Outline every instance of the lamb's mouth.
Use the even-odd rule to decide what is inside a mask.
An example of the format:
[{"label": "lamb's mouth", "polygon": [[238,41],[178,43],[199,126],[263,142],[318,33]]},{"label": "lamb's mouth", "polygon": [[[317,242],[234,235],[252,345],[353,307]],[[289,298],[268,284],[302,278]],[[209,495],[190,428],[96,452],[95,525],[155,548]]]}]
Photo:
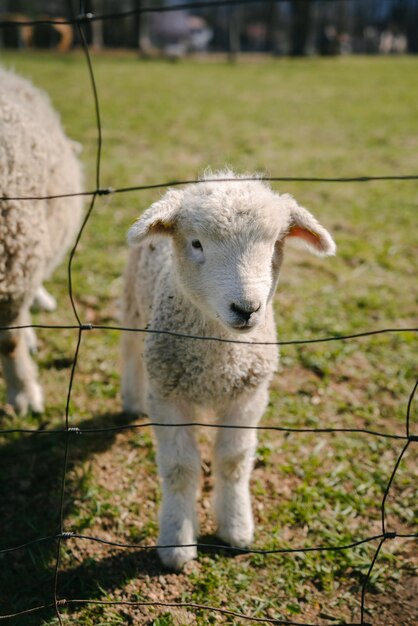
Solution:
[{"label": "lamb's mouth", "polygon": [[236,332],[240,334],[245,334],[250,332],[258,325],[257,321],[253,321],[251,320],[247,322],[229,323],[228,326]]}]

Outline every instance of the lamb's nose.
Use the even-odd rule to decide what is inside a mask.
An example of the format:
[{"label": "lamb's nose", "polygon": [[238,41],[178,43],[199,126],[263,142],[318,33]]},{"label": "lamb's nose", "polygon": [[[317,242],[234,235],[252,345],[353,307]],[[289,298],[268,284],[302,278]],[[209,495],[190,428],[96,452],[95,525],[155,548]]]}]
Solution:
[{"label": "lamb's nose", "polygon": [[252,314],[257,312],[260,308],[262,304],[256,304],[252,303],[247,305],[242,303],[238,304],[233,302],[230,306],[231,310],[244,322],[248,322]]}]

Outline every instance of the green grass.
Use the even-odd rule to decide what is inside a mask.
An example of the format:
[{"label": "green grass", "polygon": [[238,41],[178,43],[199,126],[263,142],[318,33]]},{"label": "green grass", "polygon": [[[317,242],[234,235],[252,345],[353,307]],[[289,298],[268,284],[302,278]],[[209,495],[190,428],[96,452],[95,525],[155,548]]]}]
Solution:
[{"label": "green grass", "polygon": [[[279,176],[342,176],[418,173],[417,105],[418,76],[415,58],[363,58],[286,60],[230,65],[220,62],[142,63],[130,55],[94,58],[103,127],[101,186],[121,187],[196,177],[205,167],[219,168],[227,164],[240,171],[260,171]],[[290,192],[331,230],[338,244],[338,257],[325,261],[289,248],[275,302],[280,339],[287,340],[359,332],[376,328],[417,326],[416,253],[417,186],[415,182],[381,182],[362,184],[297,183],[274,185],[278,190]],[[361,587],[377,545],[375,541],[350,550],[260,556],[205,549],[181,576],[165,573],[153,552],[114,550],[93,542],[68,540],[62,548],[58,584],[59,597],[139,601],[193,602],[227,608],[257,616],[323,624],[358,620]],[[356,434],[288,434],[263,432],[252,482],[257,527],[255,547],[264,549],[343,545],[380,533],[380,503],[403,442]],[[281,347],[281,370],[275,378],[264,424],[297,428],[345,427],[404,433],[407,401],[416,376],[416,334],[383,335],[359,340]],[[66,529],[118,541],[153,545],[156,539],[159,492],[152,435],[147,430],[71,438],[64,513]],[[63,437],[14,435],[1,438],[0,461],[2,548],[57,532],[64,445]],[[122,272],[127,255],[125,236],[129,223],[162,192],[146,191],[99,197],[74,261],[74,292],[82,321],[104,324],[117,321]],[[2,61],[48,90],[70,136],[82,143],[87,189],[94,189],[96,136],[93,101],[85,62],[79,54],[66,56],[6,54]],[[83,335],[71,402],[71,423],[82,428],[121,425],[128,419],[120,414],[118,332],[93,331]],[[380,626],[411,625],[417,621],[409,590],[417,562],[415,541],[398,539],[385,544],[373,570],[367,600],[367,621]],[[51,602],[57,545],[46,543],[0,556],[0,614]],[[100,625],[133,624],[242,624],[241,619],[188,609],[84,606],[62,608],[66,624]],[[39,330],[39,371],[47,397],[47,410],[40,423],[47,429],[62,426],[76,332]],[[405,533],[417,532],[416,452],[412,443],[400,466],[386,504],[387,529]],[[66,267],[61,266],[48,286],[61,305],[54,314],[34,313],[35,323],[74,323],[67,293]],[[202,542],[214,542],[210,506],[211,479],[208,439],[201,437],[206,468],[201,497]],[[39,426],[36,418],[17,419],[6,406],[0,418],[2,428]],[[58,624],[52,609],[16,621],[24,626]]]}]

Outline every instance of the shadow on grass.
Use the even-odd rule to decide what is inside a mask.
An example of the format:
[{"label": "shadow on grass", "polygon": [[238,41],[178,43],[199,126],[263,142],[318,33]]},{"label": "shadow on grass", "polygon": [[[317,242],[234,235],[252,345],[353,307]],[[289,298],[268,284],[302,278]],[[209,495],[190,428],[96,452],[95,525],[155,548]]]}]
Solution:
[{"label": "shadow on grass", "polygon": [[[57,541],[54,537],[60,530],[60,505],[65,449],[65,434],[49,435],[27,435],[17,434],[8,436],[0,445],[0,550],[18,546],[34,539],[52,536],[49,540],[10,552],[0,554],[0,616],[12,613],[32,607],[50,603],[54,596],[54,574],[57,550]],[[117,433],[108,433],[77,435],[71,436],[67,472],[84,460],[111,447]],[[124,414],[99,415],[78,424],[80,429],[119,426],[130,423],[131,418]],[[44,622],[45,610],[28,616],[7,620],[8,623],[36,626]],[[66,497],[64,511],[64,520],[74,512],[74,500]],[[69,483],[67,493],[72,489]],[[124,578],[128,574],[123,570]]]},{"label": "shadow on grass", "polygon": [[[0,550],[18,546],[34,539],[52,537],[45,541],[0,555],[0,616],[53,602],[57,545],[57,536],[60,526],[60,505],[65,449],[65,434],[49,435],[27,435],[18,434],[9,436],[0,446],[0,513],[1,527]],[[157,577],[167,572],[161,565],[155,550],[120,549],[103,546],[97,557],[87,556],[74,565],[63,559],[58,578],[58,598],[98,599],[103,596],[102,588],[109,592],[120,588],[130,580],[138,578],[138,593],[147,597],[147,589],[141,591],[141,576]],[[67,471],[67,483],[64,510],[64,529],[66,519],[76,512],[76,505],[73,497],[68,495],[72,492],[79,496],[79,488],[68,479],[72,469],[91,457],[112,447],[118,431],[94,434],[71,435]],[[133,418],[122,413],[100,415],[77,424],[81,431],[85,429],[128,425]],[[232,558],[241,551],[222,550],[222,541],[213,535],[199,537],[199,542],[207,545],[199,551],[208,556],[221,553]],[[9,619],[4,621],[25,626],[39,626],[54,615],[54,609],[50,608],[29,615]],[[62,556],[70,545],[63,541],[61,551]],[[86,540],[74,538],[67,542],[80,542],[80,548]]]},{"label": "shadow on grass", "polygon": [[[172,575],[173,571],[165,568],[161,563],[155,549],[120,549],[104,546],[104,550],[112,552],[96,558],[88,557],[73,568],[68,568],[60,572],[59,583],[60,597],[84,600],[103,599],[103,588],[110,595],[133,580],[133,597],[142,598],[145,602],[149,601],[149,593],[153,582],[149,583],[149,579],[157,579],[162,575]],[[225,557],[233,558],[245,552],[238,550],[231,551],[219,538],[212,534],[200,536],[198,541],[205,546],[199,549],[199,554],[208,557],[218,555]],[[166,597],[166,601],[179,601],[179,598]],[[70,612],[77,609],[79,605],[70,605]],[[187,572],[179,575],[187,576]],[[157,587],[161,584],[158,579]]]}]

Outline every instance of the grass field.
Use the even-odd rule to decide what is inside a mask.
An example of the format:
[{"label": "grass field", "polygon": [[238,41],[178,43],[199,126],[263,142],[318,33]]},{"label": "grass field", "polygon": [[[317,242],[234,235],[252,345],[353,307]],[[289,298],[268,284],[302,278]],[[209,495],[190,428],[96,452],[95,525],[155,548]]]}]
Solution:
[{"label": "grass field", "polygon": [[[261,171],[273,176],[350,176],[418,173],[418,75],[416,58],[364,58],[284,60],[229,65],[218,62],[144,63],[128,55],[94,58],[103,125],[102,187],[119,187],[193,178],[209,165],[214,169],[228,164],[240,171]],[[278,190],[290,192],[336,236],[338,257],[322,260],[289,248],[275,302],[280,340],[311,338],[384,328],[417,326],[417,181],[337,184],[299,183],[274,185]],[[264,556],[207,549],[180,576],[163,571],[154,551],[120,550],[86,540],[69,539],[62,547],[58,584],[59,597],[68,598],[156,602],[190,602],[232,609],[252,616],[318,624],[358,623],[361,587],[378,544],[374,541],[353,549]],[[403,442],[359,434],[284,434],[266,431],[261,436],[252,487],[257,528],[255,548],[265,549],[344,545],[381,533],[380,503]],[[298,428],[363,428],[404,435],[407,402],[416,378],[417,335],[412,332],[321,344],[281,347],[281,370],[274,379],[269,408],[262,424]],[[159,493],[152,434],[146,426],[139,430],[71,438],[64,510],[66,530],[116,541],[152,545],[156,542]],[[64,437],[19,435],[0,437],[1,549],[58,532]],[[125,236],[131,221],[162,192],[158,190],[99,197],[74,260],[74,296],[83,322],[114,325],[118,318],[121,275],[127,255]],[[88,74],[82,56],[6,55],[1,60],[48,90],[69,134],[83,145],[87,190],[95,187],[96,127]],[[83,334],[71,402],[71,425],[84,428],[129,424],[120,409],[118,331],[95,331]],[[366,621],[377,626],[411,626],[418,623],[416,539],[386,541],[373,570],[366,599]],[[0,615],[52,602],[56,541],[0,555]],[[16,418],[7,406],[0,413],[0,427],[61,428],[77,332],[39,330],[39,370],[48,408],[42,418]],[[82,625],[151,624],[158,626],[247,622],[215,613],[181,608],[80,605],[62,608],[64,623]],[[396,475],[386,505],[387,531],[417,533],[417,443],[410,445]],[[210,508],[211,476],[209,436],[202,432],[203,478],[199,508],[203,543],[215,542]],[[48,287],[60,303],[56,313],[34,313],[35,323],[74,323],[67,293],[66,266],[60,267]],[[33,626],[58,624],[52,608],[9,622]],[[413,433],[416,407],[411,411]]]}]

